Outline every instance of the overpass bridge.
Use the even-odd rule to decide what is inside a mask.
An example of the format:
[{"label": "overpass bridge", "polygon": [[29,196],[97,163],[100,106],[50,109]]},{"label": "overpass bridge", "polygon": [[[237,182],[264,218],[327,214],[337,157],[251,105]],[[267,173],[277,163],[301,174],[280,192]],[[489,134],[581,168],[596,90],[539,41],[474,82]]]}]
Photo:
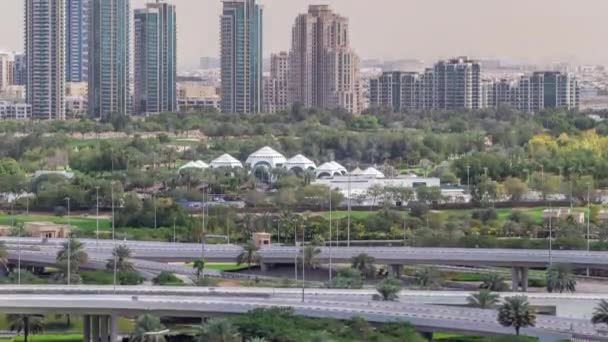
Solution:
[{"label": "overpass bridge", "polygon": [[[502,327],[496,321],[496,312],[492,310],[485,310],[457,307],[437,306],[421,304],[366,301],[346,301],[329,298],[309,298],[302,302],[297,296],[271,297],[262,298],[258,296],[227,294],[220,296],[202,296],[154,295],[96,294],[64,294],[66,287],[61,290],[54,291],[47,289],[45,294],[3,294],[0,304],[0,312],[24,314],[48,314],[52,313],[79,314],[84,316],[84,341],[88,342],[102,340],[115,342],[117,334],[116,325],[117,317],[122,315],[131,316],[146,313],[151,313],[161,316],[184,317],[205,317],[219,315],[230,315],[246,313],[254,309],[280,307],[293,309],[294,314],[311,317],[346,320],[356,316],[360,316],[371,322],[409,322],[422,332],[444,331],[477,335],[508,335],[513,333],[513,329]],[[588,320],[582,320],[538,315],[536,327],[523,329],[521,334],[538,337],[542,342],[552,342],[575,338],[582,338],[592,341],[608,341],[608,337],[599,332]]]},{"label": "overpass bridge", "polygon": [[[320,247],[321,253],[315,258],[321,263],[329,264],[330,258],[333,263],[350,263],[352,257],[364,253],[374,258],[376,263],[390,266],[389,270],[396,272],[401,265],[427,264],[469,266],[492,266],[512,268],[513,288],[527,291],[528,269],[532,267],[539,268],[547,267],[550,263],[566,263],[575,268],[583,268],[608,269],[608,252],[592,252],[582,251],[511,249],[453,248],[384,247]],[[128,241],[117,241],[116,244],[125,244],[130,248],[135,260],[161,263],[166,262],[187,262],[203,257],[209,262],[234,262],[242,251],[242,247],[235,245],[219,245],[184,243]],[[295,246],[268,246],[257,251],[261,257],[263,269],[281,264],[293,264],[302,249]],[[44,240],[33,238],[23,238],[19,241],[15,238],[1,237],[0,241],[5,241],[10,250],[18,248],[28,248],[41,253],[55,253],[61,247],[62,239]],[[83,239],[86,251],[91,255],[104,256],[106,260],[110,258],[114,243],[108,240]],[[162,267],[157,264],[154,268]]]}]

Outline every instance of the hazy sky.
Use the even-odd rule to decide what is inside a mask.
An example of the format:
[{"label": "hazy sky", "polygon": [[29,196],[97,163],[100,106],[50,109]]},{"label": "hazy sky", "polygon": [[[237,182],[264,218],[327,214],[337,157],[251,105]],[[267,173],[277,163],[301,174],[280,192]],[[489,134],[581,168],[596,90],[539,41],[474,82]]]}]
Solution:
[{"label": "hazy sky", "polygon": [[[608,64],[608,0],[603,0],[260,0],[265,6],[264,28],[265,54],[289,49],[291,27],[296,14],[305,12],[309,3],[328,3],[336,11],[350,18],[352,45],[363,58],[418,58],[432,61],[437,58],[459,55],[468,55],[479,58],[499,58],[528,62],[543,62],[570,61],[584,63]],[[178,52],[181,66],[196,65],[200,56],[218,56],[220,0],[168,0],[177,5],[178,17]],[[0,49],[22,51],[23,13],[23,0],[2,0],[0,14]],[[140,7],[147,0],[133,0],[133,8]]]}]

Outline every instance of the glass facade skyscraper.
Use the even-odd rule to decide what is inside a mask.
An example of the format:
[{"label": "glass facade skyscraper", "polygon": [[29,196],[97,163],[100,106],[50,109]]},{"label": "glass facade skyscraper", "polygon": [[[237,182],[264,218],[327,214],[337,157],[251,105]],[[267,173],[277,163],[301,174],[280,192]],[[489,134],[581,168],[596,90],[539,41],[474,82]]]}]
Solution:
[{"label": "glass facade skyscraper", "polygon": [[94,118],[101,118],[110,114],[127,115],[130,111],[130,0],[90,0],[89,9],[89,66],[88,71],[89,115]]},{"label": "glass facade skyscraper", "polygon": [[32,107],[32,118],[37,119],[65,119],[65,33],[64,29],[65,9],[65,0],[25,0],[25,20],[26,100]]},{"label": "glass facade skyscraper", "polygon": [[88,9],[90,0],[66,0],[66,21],[65,25],[66,35],[66,81],[71,82],[86,82],[88,73],[88,28],[89,16]]},{"label": "glass facade skyscraper", "polygon": [[263,26],[263,8],[253,0],[224,0],[223,5],[223,11],[221,17],[221,31],[220,35],[221,45],[221,108],[224,113],[257,113],[262,111],[263,101],[263,87],[262,83],[263,63],[263,42],[262,38]]},{"label": "glass facade skyscraper", "polygon": [[172,112],[177,110],[176,81],[177,74],[176,67],[176,15],[175,6],[165,3],[156,2],[147,4],[146,8],[135,10],[134,19],[134,95],[133,108],[135,114],[148,114],[164,112]]}]

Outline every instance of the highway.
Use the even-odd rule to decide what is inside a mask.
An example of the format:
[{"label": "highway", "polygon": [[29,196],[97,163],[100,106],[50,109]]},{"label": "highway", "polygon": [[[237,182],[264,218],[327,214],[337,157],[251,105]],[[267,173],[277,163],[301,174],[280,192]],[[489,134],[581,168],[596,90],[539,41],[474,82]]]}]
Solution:
[{"label": "highway", "polygon": [[[513,330],[499,325],[496,321],[496,313],[491,310],[483,310],[475,309],[394,302],[356,301],[344,301],[310,298],[303,302],[298,298],[244,296],[240,295],[210,296],[140,295],[135,298],[131,295],[83,294],[57,294],[3,294],[0,304],[0,311],[5,313],[38,314],[63,313],[95,315],[132,315],[150,312],[160,315],[182,317],[198,317],[220,315],[242,314],[257,308],[286,307],[292,308],[295,314],[310,317],[321,317],[339,319],[349,319],[355,316],[360,316],[371,322],[387,322],[408,321],[422,331],[446,331],[482,335],[512,334]],[[542,342],[553,342],[574,337],[592,338],[596,341],[608,341],[588,320],[581,320],[538,315],[536,327],[521,330],[524,335],[539,337]]]},{"label": "highway", "polygon": [[[323,247],[317,258],[321,263],[328,263],[330,255],[334,263],[349,263],[352,257],[365,252],[376,259],[376,263],[389,265],[420,264],[514,267],[546,267],[552,258],[553,263],[567,263],[575,267],[608,268],[608,252],[565,251],[555,250],[551,254],[546,250],[504,249],[427,248],[401,247],[333,247]],[[118,244],[126,244],[132,250],[134,259],[167,262],[189,261],[200,258],[203,253],[208,262],[233,262],[242,249],[239,245],[214,245],[206,244],[203,252],[200,244],[186,243],[119,241]],[[293,264],[295,257],[301,248],[290,246],[271,246],[260,249],[259,254],[265,264]],[[50,240],[43,243],[41,239],[23,238],[20,243],[22,247],[34,248],[40,251],[55,252],[60,248],[61,239]],[[110,255],[113,247],[112,241],[102,240],[83,239],[87,252],[91,254]],[[18,247],[17,238],[2,237],[12,251]]]}]

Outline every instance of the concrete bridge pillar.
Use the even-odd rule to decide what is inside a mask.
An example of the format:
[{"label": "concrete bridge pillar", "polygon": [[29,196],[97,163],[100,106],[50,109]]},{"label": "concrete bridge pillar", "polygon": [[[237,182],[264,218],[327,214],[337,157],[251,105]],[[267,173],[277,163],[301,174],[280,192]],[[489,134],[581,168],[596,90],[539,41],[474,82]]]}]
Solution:
[{"label": "concrete bridge pillar", "polygon": [[84,315],[83,318],[83,342],[91,342],[91,317],[88,315]]},{"label": "concrete bridge pillar", "polygon": [[529,281],[528,272],[528,267],[512,267],[512,291],[517,292],[521,290],[523,292],[527,292],[528,288],[528,279]]},{"label": "concrete bridge pillar", "polygon": [[117,319],[117,315],[85,315],[83,318],[83,342],[117,342],[118,338]]},{"label": "concrete bridge pillar", "polygon": [[261,263],[260,266],[261,271],[264,272],[268,272],[272,265],[267,263]]},{"label": "concrete bridge pillar", "polygon": [[420,335],[426,340],[430,342],[434,341],[433,340],[433,333],[431,332],[419,332]]},{"label": "concrete bridge pillar", "polygon": [[401,272],[402,266],[398,264],[396,265],[388,265],[388,272],[389,276],[396,278],[399,278],[401,274]]}]

